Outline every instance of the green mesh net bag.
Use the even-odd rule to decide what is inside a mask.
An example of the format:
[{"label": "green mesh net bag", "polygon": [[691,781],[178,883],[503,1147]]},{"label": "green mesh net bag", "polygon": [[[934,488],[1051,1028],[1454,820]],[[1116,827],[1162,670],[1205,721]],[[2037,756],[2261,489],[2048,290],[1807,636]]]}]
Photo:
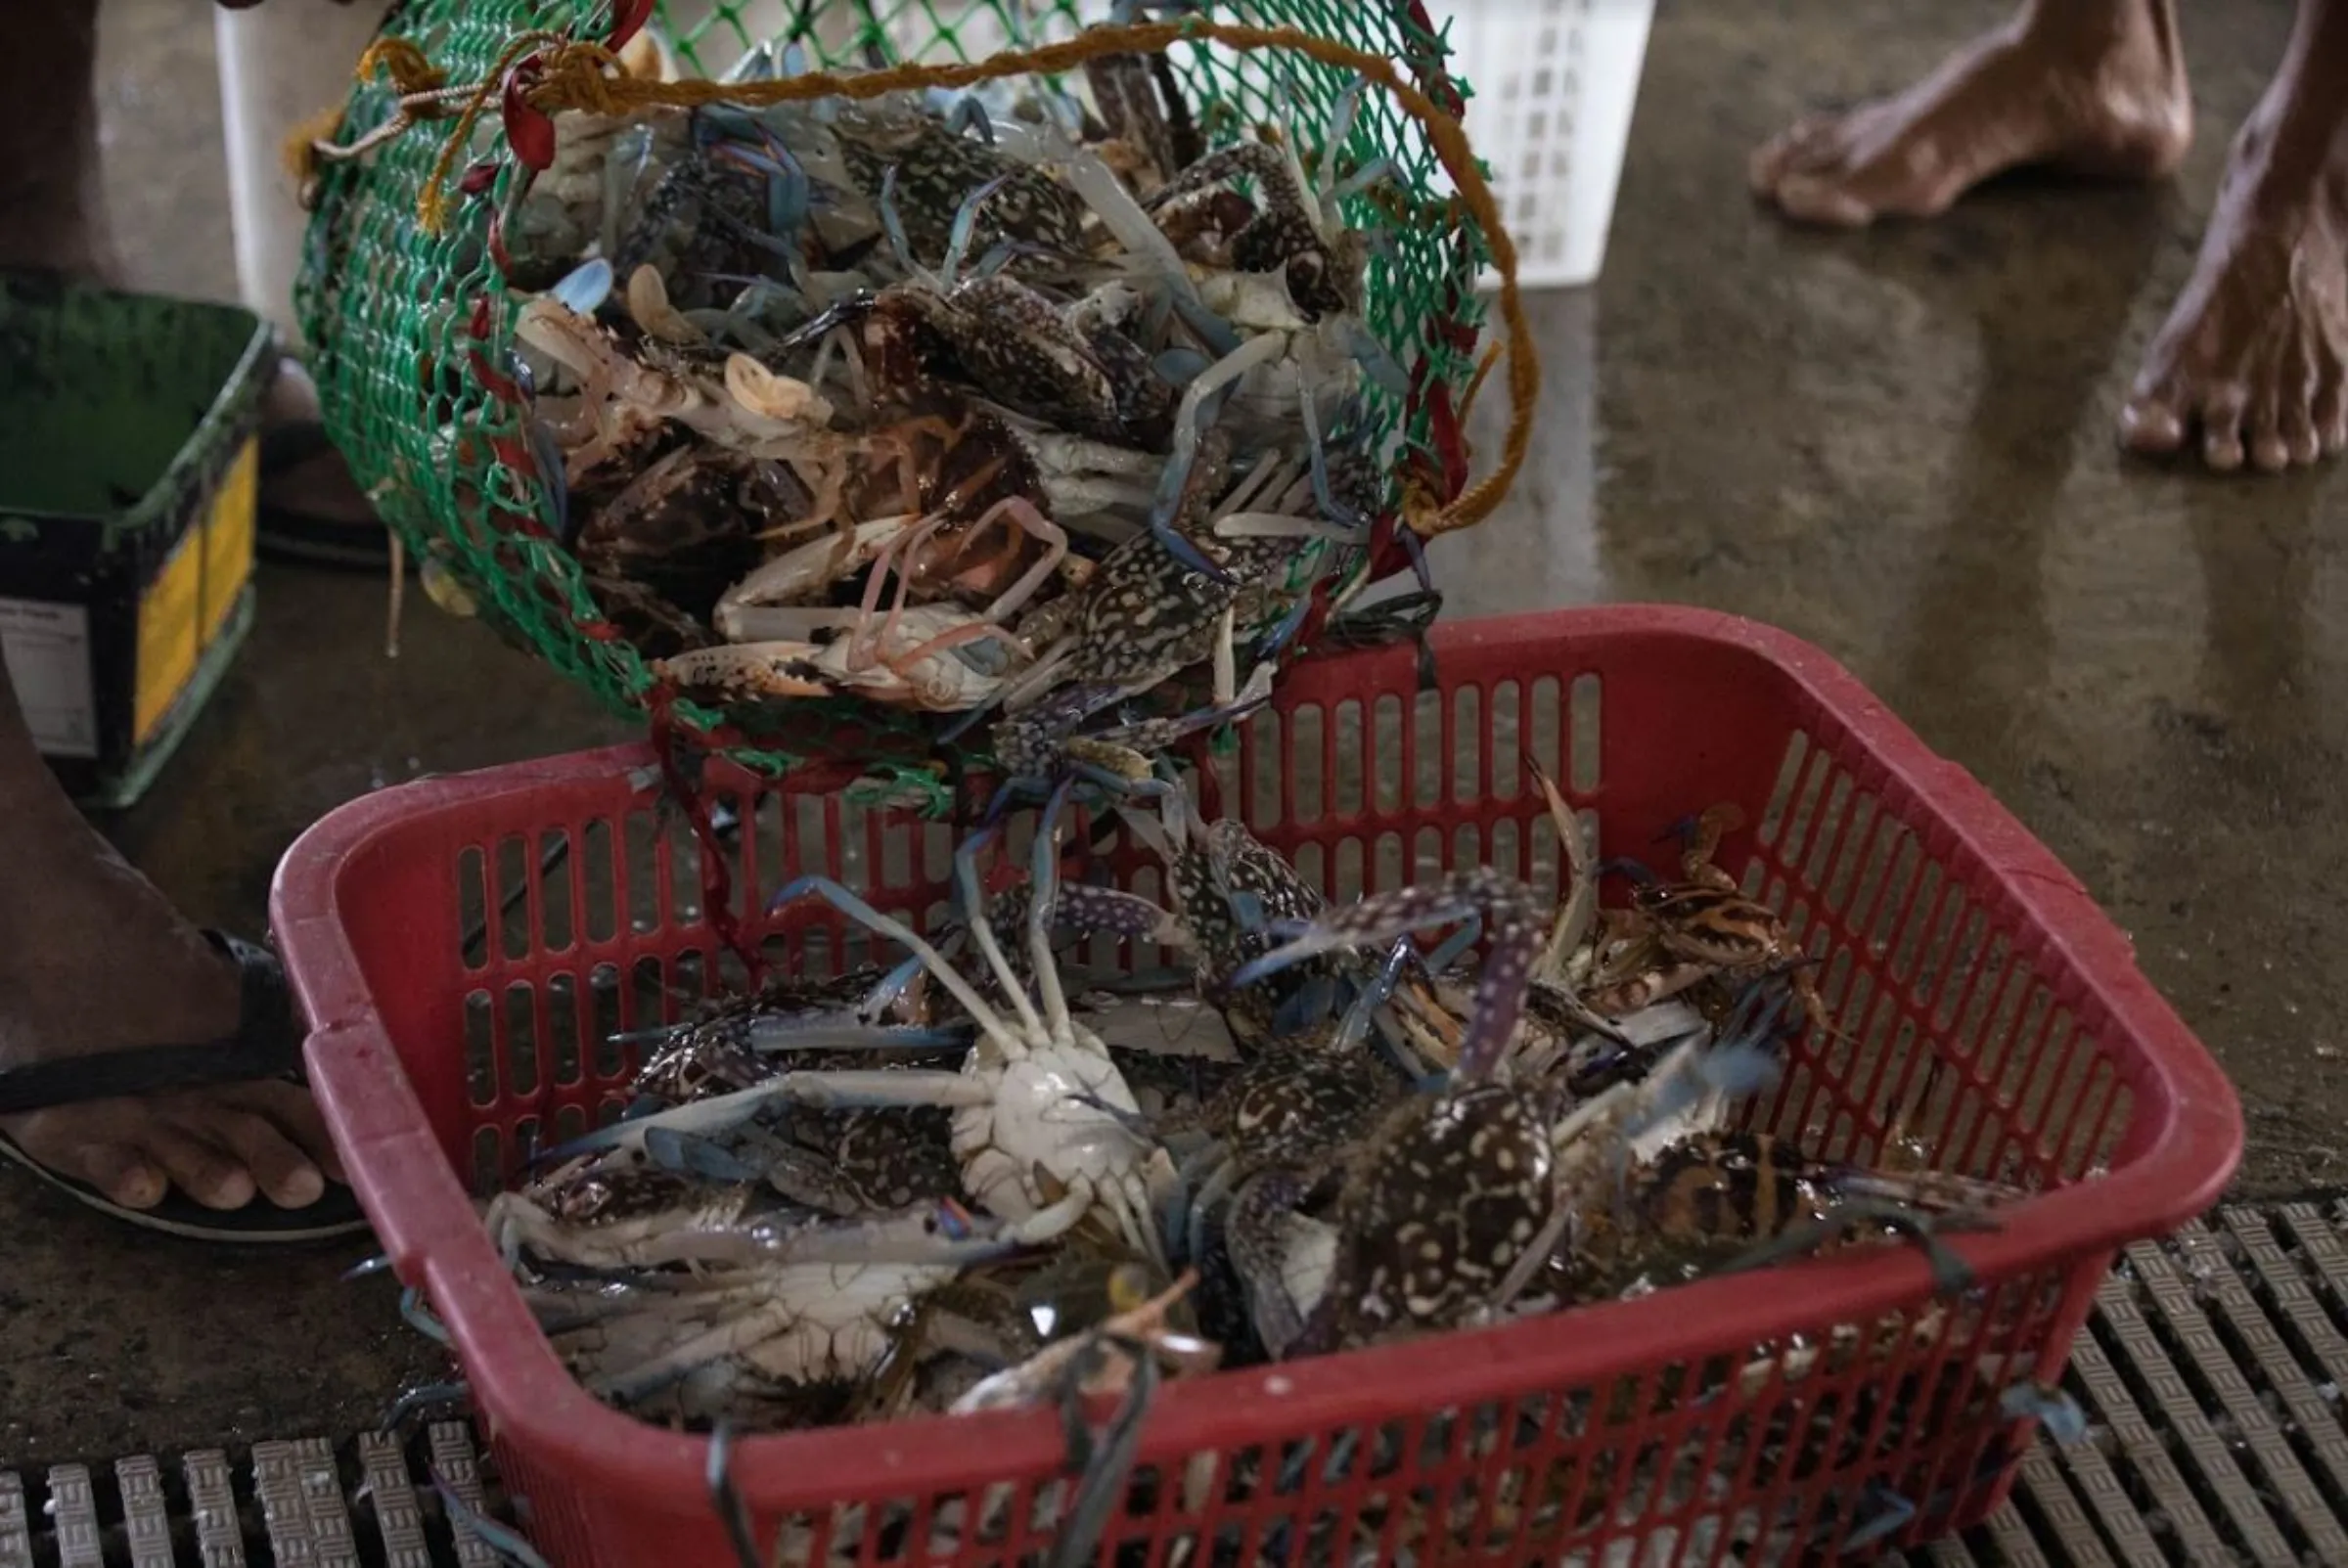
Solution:
[{"label": "green mesh net bag", "polygon": [[[607,617],[557,529],[560,503],[535,461],[515,382],[514,328],[524,294],[513,286],[502,229],[549,155],[556,115],[632,83],[724,80],[749,54],[790,46],[817,69],[866,73],[902,65],[941,67],[925,79],[943,88],[1041,51],[1035,77],[1059,87],[1106,9],[1075,0],[412,0],[394,7],[312,175],[312,219],[297,298],[330,430],[444,606],[475,614],[619,711],[649,712],[669,732],[768,776],[848,761],[888,793],[935,808],[945,800],[932,718],[845,696],[716,707],[682,697]],[[1344,200],[1343,223],[1372,238],[1361,319],[1392,367],[1357,403],[1397,460],[1367,549],[1348,557],[1345,590],[1408,570],[1418,537],[1480,519],[1520,459],[1534,379],[1513,291],[1512,253],[1457,119],[1467,90],[1444,70],[1447,47],[1417,0],[1232,0],[1120,31],[1165,59],[1207,148],[1268,133],[1319,157],[1347,87],[1361,81],[1336,157],[1355,168],[1384,157],[1391,176]],[[1478,378],[1479,274],[1498,261],[1517,418],[1498,473],[1471,488],[1461,421]],[[1291,650],[1311,644],[1337,579],[1324,579]],[[567,100],[548,86],[559,59],[567,72]]]}]

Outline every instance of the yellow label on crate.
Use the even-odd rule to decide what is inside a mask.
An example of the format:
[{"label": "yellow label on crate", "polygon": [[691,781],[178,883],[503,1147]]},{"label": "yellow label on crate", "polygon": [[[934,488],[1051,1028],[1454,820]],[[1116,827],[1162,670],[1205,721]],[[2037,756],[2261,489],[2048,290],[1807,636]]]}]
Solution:
[{"label": "yellow label on crate", "polygon": [[256,515],[258,438],[250,439],[230,465],[200,520],[187,531],[141,599],[134,704],[134,744],[145,744],[192,681],[203,650],[221,631],[251,572]]},{"label": "yellow label on crate", "polygon": [[249,439],[228,470],[209,508],[204,527],[202,602],[202,641],[207,647],[219,635],[249,577],[253,561],[256,510],[258,441]]},{"label": "yellow label on crate", "polygon": [[192,529],[174,548],[170,557],[142,598],[140,605],[134,709],[134,744],[144,744],[193,678],[200,654],[203,565],[203,534]]}]

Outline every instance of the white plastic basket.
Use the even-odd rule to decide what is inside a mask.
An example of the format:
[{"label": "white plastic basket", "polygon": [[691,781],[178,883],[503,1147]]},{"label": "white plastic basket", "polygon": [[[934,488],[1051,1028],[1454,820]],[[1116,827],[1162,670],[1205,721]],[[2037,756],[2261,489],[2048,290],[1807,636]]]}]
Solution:
[{"label": "white plastic basket", "polygon": [[1448,7],[1428,6],[1438,24],[1449,15],[1453,69],[1470,86],[1465,125],[1484,163],[1519,255],[1518,282],[1528,288],[1569,288],[1594,282],[1602,269],[1655,0],[1454,0]]},{"label": "white plastic basket", "polygon": [[247,307],[276,324],[289,344],[300,341],[292,298],[307,221],[283,155],[284,143],[295,128],[346,95],[354,66],[375,35],[386,8],[383,0],[364,0],[355,4],[305,7],[297,20],[281,13],[294,8],[214,9],[230,198],[241,292]]}]

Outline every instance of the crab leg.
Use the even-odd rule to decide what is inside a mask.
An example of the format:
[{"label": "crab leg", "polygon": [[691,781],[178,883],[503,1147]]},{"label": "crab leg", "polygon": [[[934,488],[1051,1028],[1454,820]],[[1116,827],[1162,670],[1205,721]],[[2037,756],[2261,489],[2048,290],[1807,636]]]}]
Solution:
[{"label": "crab leg", "polygon": [[1342,536],[1357,537],[1368,533],[1369,520],[1350,508],[1342,506],[1334,498],[1330,480],[1327,454],[1320,426],[1316,393],[1299,366],[1296,371],[1301,419],[1306,436],[1313,494],[1326,518],[1342,529]]},{"label": "crab leg", "polygon": [[801,1313],[800,1304],[780,1296],[756,1310],[683,1340],[649,1361],[593,1378],[589,1387],[602,1398],[625,1407],[677,1383],[701,1366],[749,1350],[789,1331]]},{"label": "crab leg", "polygon": [[[1008,174],[998,176],[971,192],[959,206],[952,224],[939,281],[944,290],[951,291],[971,244],[978,214],[985,204],[1012,177]],[[975,99],[966,98],[965,103],[976,107]],[[979,112],[980,123],[986,123],[982,108]],[[992,137],[990,124],[986,138],[991,145]]]},{"label": "crab leg", "polygon": [[982,531],[1003,516],[1046,546],[1044,559],[1003,593],[987,610],[983,619],[997,624],[1023,606],[1059,567],[1068,552],[1067,534],[1024,497],[1013,496],[998,503],[981,517],[974,531]]},{"label": "crab leg", "polygon": [[[745,1124],[770,1105],[788,1102],[818,1109],[880,1107],[960,1106],[986,1102],[985,1087],[958,1071],[894,1070],[789,1072],[748,1088],[696,1099],[598,1129],[547,1150],[541,1158],[552,1162],[617,1149],[646,1150],[648,1139],[669,1134],[707,1139]],[[957,974],[952,984],[968,987]]]},{"label": "crab leg", "polygon": [[936,292],[943,293],[947,291],[938,278],[920,263],[914,254],[895,201],[897,170],[893,163],[884,171],[878,200],[878,207],[887,241],[895,259],[908,276],[919,281]]},{"label": "crab leg", "polygon": [[1218,538],[1287,538],[1327,540],[1335,543],[1351,543],[1359,537],[1358,528],[1318,518],[1264,513],[1232,513],[1219,517],[1211,529]]},{"label": "crab leg", "polygon": [[1580,824],[1557,784],[1537,762],[1527,757],[1527,769],[1542,793],[1567,868],[1570,891],[1560,908],[1542,959],[1542,971],[1561,974],[1566,958],[1579,948],[1596,914],[1597,885]]},{"label": "crab leg", "polygon": [[1218,619],[1212,653],[1212,694],[1215,707],[1227,708],[1236,701],[1238,690],[1236,636],[1236,605],[1226,605]]},{"label": "crab leg", "polygon": [[[997,829],[991,826],[971,836],[955,853],[954,860],[958,890],[965,909],[965,927],[988,967],[1010,999],[1030,1038],[1043,1033],[1043,1021],[1027,994],[1027,989],[1009,963],[987,918],[985,901],[976,869],[976,854]],[[1047,944],[1040,965],[1049,969],[1053,959]],[[1040,896],[1031,896],[1031,910],[1042,902]]]},{"label": "crab leg", "polygon": [[[1332,106],[1330,122],[1319,161],[1317,186],[1325,192],[1334,185],[1336,162],[1341,147],[1350,137],[1356,123],[1367,83],[1357,78],[1341,92]],[[1323,208],[1325,219],[1334,219],[1333,202],[1325,198]]]},{"label": "crab leg", "polygon": [[1027,936],[1052,1041],[1062,1048],[1073,1045],[1074,1035],[1068,1006],[1050,940],[1053,914],[1059,895],[1058,836],[1061,817],[1073,784],[1065,780],[1056,787],[1038,819],[1032,854],[1031,882]]},{"label": "crab leg", "polygon": [[[860,603],[856,628],[851,632],[846,655],[850,668],[865,668],[877,661],[876,650],[893,630],[910,589],[910,576],[900,563],[900,558],[926,542],[944,521],[943,514],[931,514],[891,538],[876,553]],[[893,571],[898,585],[888,612],[878,631],[871,630],[879,614],[881,591]]]},{"label": "crab leg", "polygon": [[[1150,750],[1167,746],[1198,731],[1217,728],[1248,716],[1271,699],[1274,672],[1269,665],[1258,665],[1231,701],[1190,714],[1164,719],[1147,719],[1102,732],[1093,739],[1102,743]],[[1119,779],[1114,783],[1123,793],[1155,793],[1146,782]],[[1094,707],[1093,711],[1116,699],[1114,695]]]},{"label": "crab leg", "polygon": [[1206,429],[1230,390],[1247,372],[1281,357],[1287,347],[1285,336],[1270,332],[1248,340],[1201,372],[1185,390],[1175,416],[1173,451],[1158,487],[1150,519],[1150,529],[1162,545],[1190,569],[1225,585],[1236,580],[1228,570],[1210,561],[1173,524]]},{"label": "crab leg", "polygon": [[731,1421],[721,1417],[711,1434],[705,1477],[712,1508],[724,1525],[737,1558],[737,1568],[760,1568],[768,1560],[759,1549],[754,1520],[732,1476],[731,1463],[733,1433]]},{"label": "crab leg", "polygon": [[805,875],[782,888],[768,906],[770,913],[810,893],[820,896],[841,914],[875,931],[900,943],[921,960],[933,977],[959,1002],[981,1032],[997,1049],[1016,1053],[1016,1043],[1010,1028],[962,975],[926,940],[900,921],[886,916],[841,884],[825,876]]},{"label": "crab leg", "polygon": [[1236,331],[1206,306],[1186,265],[1173,244],[1104,160],[1055,127],[1031,127],[1012,122],[997,126],[999,150],[1031,164],[1058,164],[1069,187],[1093,208],[1110,234],[1169,294],[1177,312],[1213,353],[1230,354],[1242,345]]},{"label": "crab leg", "polygon": [[1401,888],[1328,912],[1303,926],[1290,941],[1243,965],[1230,979],[1234,989],[1258,981],[1306,958],[1369,944],[1384,946],[1427,925],[1457,921],[1481,913],[1491,933],[1490,951],[1476,977],[1472,1016],[1462,1036],[1458,1073],[1468,1080],[1487,1076],[1500,1062],[1521,1013],[1524,994],[1545,937],[1536,897],[1528,887],[1486,867],[1456,872],[1442,881]]}]

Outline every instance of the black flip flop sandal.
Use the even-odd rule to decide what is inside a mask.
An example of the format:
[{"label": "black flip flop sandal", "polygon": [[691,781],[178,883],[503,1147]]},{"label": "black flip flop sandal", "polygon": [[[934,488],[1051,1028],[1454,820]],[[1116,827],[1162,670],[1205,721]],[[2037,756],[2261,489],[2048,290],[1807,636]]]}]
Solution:
[{"label": "black flip flop sandal", "polygon": [[[269,561],[365,573],[381,573],[388,569],[391,538],[384,524],[372,517],[362,520],[304,513],[264,501],[256,505],[255,554]],[[320,423],[307,422],[273,426],[261,432],[259,463],[264,491],[269,479],[284,475],[336,449]]]},{"label": "black flip flop sandal", "polygon": [[[140,1048],[50,1061],[0,1071],[0,1116],[109,1098],[134,1097],[198,1086],[284,1079],[301,1082],[301,1037],[282,966],[273,953],[231,936],[207,930],[204,935],[240,967],[242,990],[239,1029],[233,1039],[211,1045]],[[4,1134],[0,1134],[0,1155],[86,1205],[135,1226],[212,1243],[292,1244],[345,1238],[367,1232],[368,1222],[351,1188],[331,1180],[319,1200],[298,1210],[281,1207],[260,1194],[240,1210],[211,1210],[174,1187],[153,1208],[133,1209],[116,1203],[99,1189],[43,1166]]]}]

